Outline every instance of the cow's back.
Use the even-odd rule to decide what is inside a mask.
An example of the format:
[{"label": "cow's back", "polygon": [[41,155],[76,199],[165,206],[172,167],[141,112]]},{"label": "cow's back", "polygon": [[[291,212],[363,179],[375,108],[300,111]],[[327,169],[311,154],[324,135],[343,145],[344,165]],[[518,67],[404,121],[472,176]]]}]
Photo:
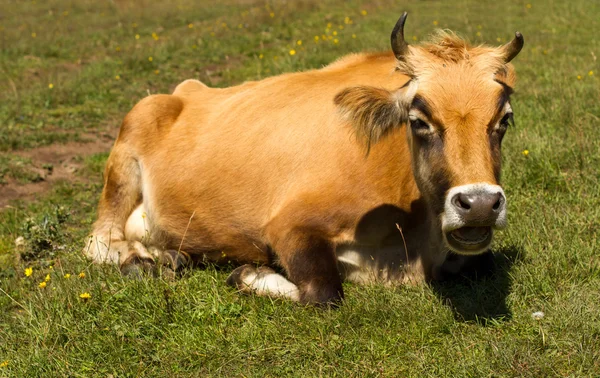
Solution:
[{"label": "cow's back", "polygon": [[[187,238],[192,243],[222,249],[226,244],[242,235],[253,243],[263,238],[263,229],[290,201],[301,201],[312,194],[318,194],[322,202],[308,203],[317,215],[321,211],[336,211],[335,206],[370,207],[383,201],[389,203],[395,199],[387,182],[389,174],[369,165],[377,161],[377,154],[385,154],[385,143],[378,144],[378,149],[371,152],[376,156],[366,160],[366,147],[357,142],[350,129],[341,118],[333,102],[334,96],[346,87],[367,85],[393,89],[402,86],[407,78],[394,72],[393,55],[359,56],[348,57],[321,70],[288,74],[224,89],[209,88],[199,82],[187,81],[178,86],[174,94],[185,105],[167,133],[162,133],[140,158],[146,176],[143,195],[159,227],[179,236],[174,230],[184,231],[190,216],[195,215]],[[403,132],[389,137],[391,143],[404,137]]]}]

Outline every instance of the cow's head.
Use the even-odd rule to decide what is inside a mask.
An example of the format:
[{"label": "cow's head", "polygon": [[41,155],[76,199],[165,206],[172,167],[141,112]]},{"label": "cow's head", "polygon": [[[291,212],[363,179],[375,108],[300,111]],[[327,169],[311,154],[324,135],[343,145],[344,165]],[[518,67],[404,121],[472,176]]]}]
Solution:
[{"label": "cow's head", "polygon": [[363,136],[368,144],[375,143],[392,129],[406,125],[414,175],[419,189],[433,211],[439,216],[443,235],[447,246],[457,253],[474,254],[486,251],[492,241],[493,229],[505,228],[506,222],[506,198],[499,183],[501,166],[501,142],[513,118],[509,99],[515,79],[513,68],[508,64],[519,52],[523,45],[523,36],[517,32],[514,40],[503,46],[496,48],[482,46],[472,47],[452,33],[441,32],[429,43],[411,47],[405,42],[403,29],[407,15],[403,13],[392,33],[392,48],[397,59],[397,71],[412,78],[403,87],[391,92],[380,88],[362,87],[349,88],[336,95],[336,102],[351,120],[358,137]]}]

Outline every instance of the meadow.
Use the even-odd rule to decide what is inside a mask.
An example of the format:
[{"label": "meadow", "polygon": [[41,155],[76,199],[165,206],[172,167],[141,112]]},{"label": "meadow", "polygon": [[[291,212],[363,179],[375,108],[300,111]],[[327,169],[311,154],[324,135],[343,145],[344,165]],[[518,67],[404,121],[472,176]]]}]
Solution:
[{"label": "meadow", "polygon": [[[342,377],[600,377],[600,94],[600,3],[596,1],[508,0],[503,2],[470,0],[436,1],[358,0],[267,1],[263,0],[170,1],[6,0],[0,1],[0,377],[195,377],[206,376],[241,377],[311,376]],[[420,43],[436,28],[452,29],[475,44],[499,45],[510,40],[517,29],[525,36],[525,47],[514,63],[519,79],[512,100],[516,125],[508,131],[503,148],[503,183],[508,199],[509,227],[497,236],[486,270],[427,285],[394,288],[345,284],[346,303],[338,310],[321,310],[284,301],[238,294],[224,283],[231,266],[184,270],[179,277],[127,279],[115,267],[93,265],[82,256],[81,247],[95,217],[104,164],[122,118],[138,100],[152,93],[169,93],[183,79],[196,78],[211,86],[222,87],[288,72],[320,67],[349,52],[388,50],[390,30],[403,10],[410,12],[406,28],[408,43]]]}]

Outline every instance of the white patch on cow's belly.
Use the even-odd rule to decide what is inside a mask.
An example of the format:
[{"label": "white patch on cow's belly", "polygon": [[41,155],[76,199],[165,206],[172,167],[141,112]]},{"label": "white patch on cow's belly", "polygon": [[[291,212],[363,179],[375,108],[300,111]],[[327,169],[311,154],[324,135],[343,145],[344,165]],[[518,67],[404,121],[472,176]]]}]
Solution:
[{"label": "white patch on cow's belly", "polygon": [[403,281],[404,269],[404,260],[399,254],[398,248],[374,248],[370,246],[345,245],[338,247],[336,252],[338,261],[338,267],[344,279],[344,280],[361,284],[378,282],[391,283]]},{"label": "white patch on cow's belly", "polygon": [[149,221],[145,210],[143,202],[133,211],[127,220],[125,227],[125,236],[126,240],[133,240],[142,242],[147,240],[149,236]]},{"label": "white patch on cow's belly", "polygon": [[274,297],[288,298],[294,301],[299,301],[299,291],[297,286],[281,275],[276,273],[258,274],[253,272],[242,278],[242,282],[247,288],[259,295],[262,295]]},{"label": "white patch on cow's belly", "polygon": [[363,257],[358,251],[347,249],[337,255],[339,269],[344,278],[344,280],[357,283],[366,283],[375,281],[376,279],[370,267],[365,264]]}]

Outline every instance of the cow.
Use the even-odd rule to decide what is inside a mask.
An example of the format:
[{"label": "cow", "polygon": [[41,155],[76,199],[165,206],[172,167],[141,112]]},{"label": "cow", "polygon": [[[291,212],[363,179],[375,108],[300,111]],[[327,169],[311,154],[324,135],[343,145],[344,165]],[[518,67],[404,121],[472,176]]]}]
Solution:
[{"label": "cow", "polygon": [[107,162],[97,218],[83,252],[96,263],[116,263],[124,274],[135,274],[165,266],[175,270],[192,263],[238,264],[226,282],[243,292],[290,299],[305,304],[335,306],[344,298],[342,282],[401,284],[427,282],[460,270],[469,259],[490,249],[494,230],[506,227],[506,197],[500,184],[501,164],[501,142],[514,117],[509,100],[516,79],[511,60],[521,51],[524,40],[518,31],[512,41],[500,47],[472,46],[452,32],[439,30],[428,42],[410,46],[404,39],[405,11],[391,33],[391,52],[350,54],[321,69],[279,75],[226,88],[210,88],[196,79],[181,82],[171,95],[151,95],[141,100],[126,116]]}]

